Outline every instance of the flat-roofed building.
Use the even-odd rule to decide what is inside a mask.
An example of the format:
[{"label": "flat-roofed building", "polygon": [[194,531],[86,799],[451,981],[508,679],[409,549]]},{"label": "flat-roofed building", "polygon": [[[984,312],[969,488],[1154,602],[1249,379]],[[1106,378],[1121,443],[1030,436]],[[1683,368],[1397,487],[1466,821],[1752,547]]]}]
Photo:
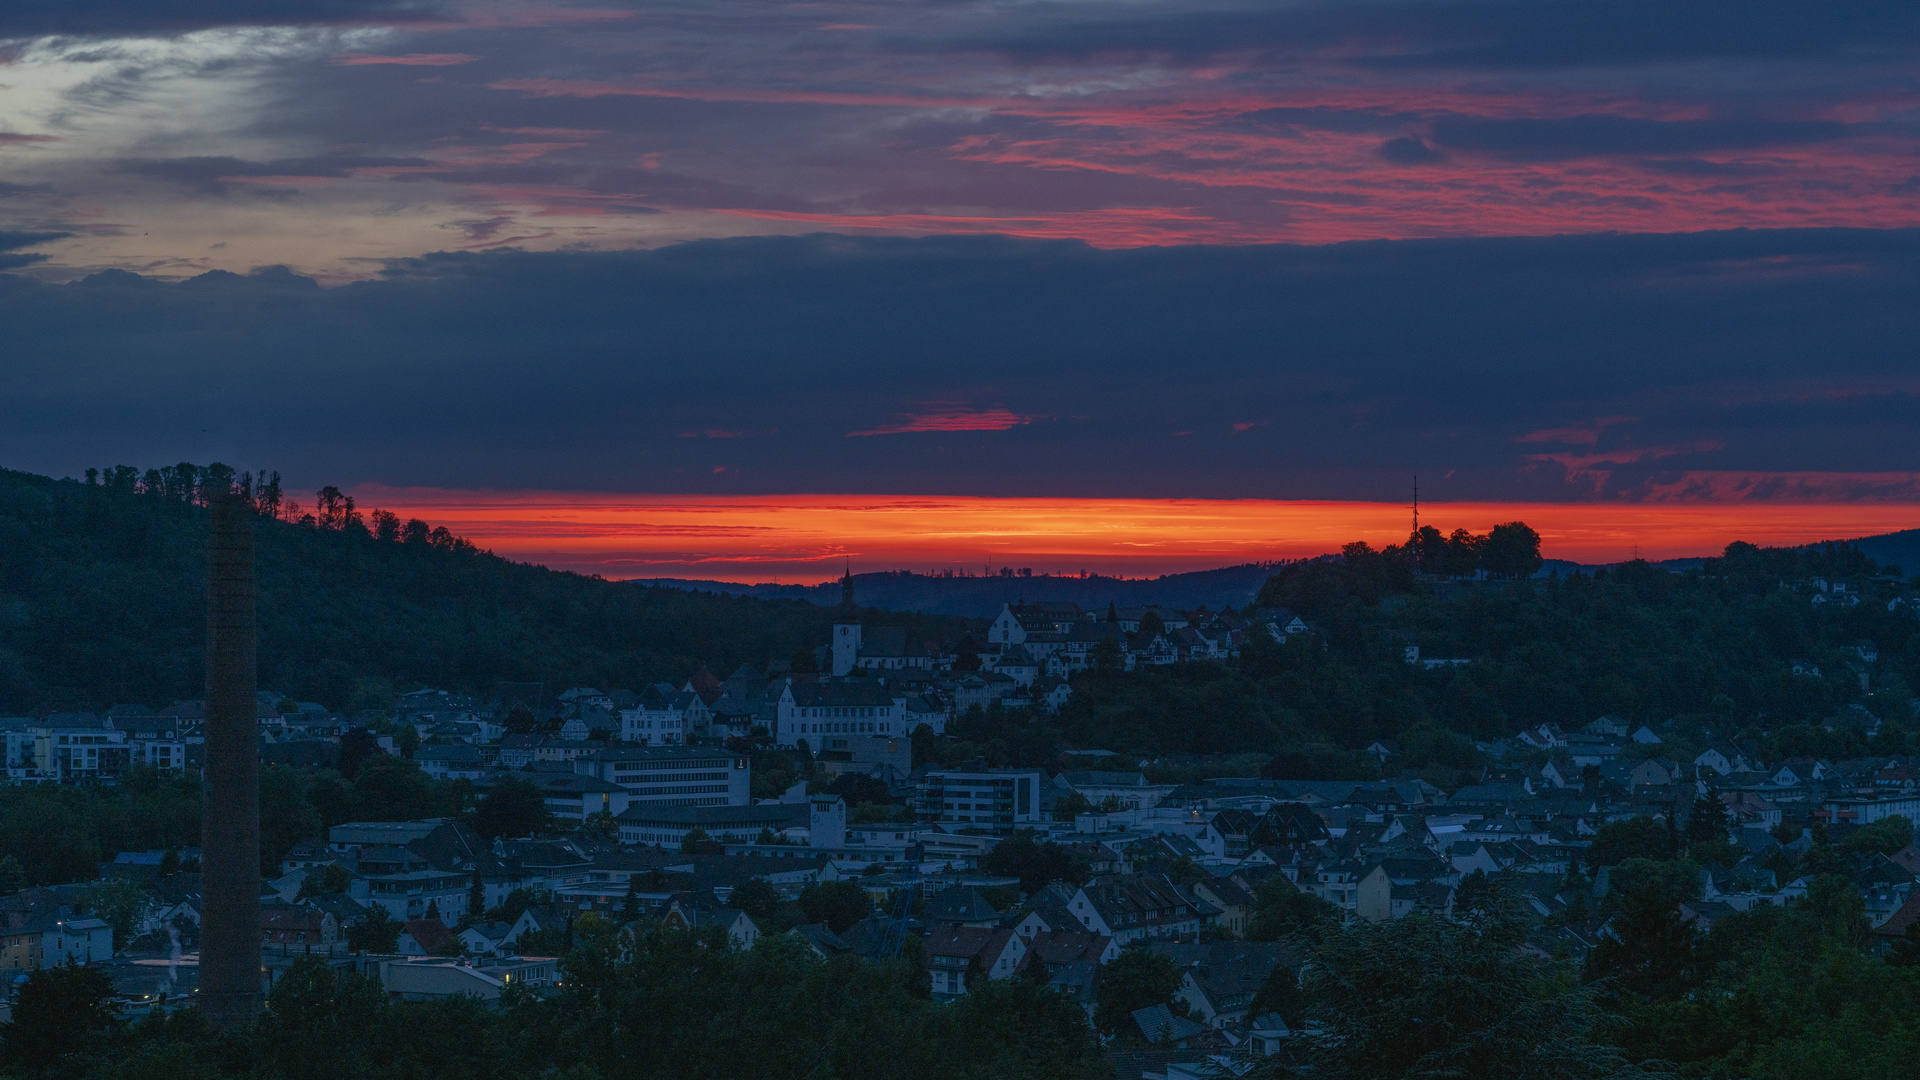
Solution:
[{"label": "flat-roofed building", "polygon": [[748,757],[717,747],[660,746],[606,748],[573,760],[574,773],[593,777],[625,788],[627,807],[717,807],[742,806],[750,802],[750,765]]}]

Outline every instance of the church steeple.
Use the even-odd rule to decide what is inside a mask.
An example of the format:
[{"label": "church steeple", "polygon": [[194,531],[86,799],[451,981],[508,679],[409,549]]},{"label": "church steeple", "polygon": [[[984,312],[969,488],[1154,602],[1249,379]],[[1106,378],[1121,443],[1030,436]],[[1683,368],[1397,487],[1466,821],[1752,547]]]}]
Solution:
[{"label": "church steeple", "polygon": [[837,677],[847,675],[859,662],[859,656],[862,645],[862,630],[854,603],[852,574],[849,563],[841,581],[842,598],[834,617],[834,629],[831,644],[832,663],[831,674]]}]

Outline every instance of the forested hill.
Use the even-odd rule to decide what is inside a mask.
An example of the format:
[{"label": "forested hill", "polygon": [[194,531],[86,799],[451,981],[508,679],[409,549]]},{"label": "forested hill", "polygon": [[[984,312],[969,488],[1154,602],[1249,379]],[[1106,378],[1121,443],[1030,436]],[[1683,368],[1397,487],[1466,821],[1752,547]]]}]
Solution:
[{"label": "forested hill", "polygon": [[[1044,760],[1058,745],[1097,746],[1131,756],[1258,753],[1286,757],[1275,776],[1353,778],[1369,775],[1374,763],[1362,753],[1375,739],[1399,740],[1404,752],[1396,768],[1466,767],[1478,761],[1468,741],[1497,739],[1542,722],[1576,728],[1606,713],[1654,726],[1673,743],[1738,737],[1773,757],[1914,752],[1915,686],[1920,684],[1920,620],[1914,616],[1914,589],[1850,545],[1768,550],[1737,542],[1693,569],[1675,573],[1641,561],[1542,580],[1435,581],[1392,552],[1349,551],[1344,559],[1293,563],[1272,576],[1258,601],[1291,609],[1311,624],[1311,632],[1281,647],[1252,635],[1239,661],[1080,675],[1057,721],[976,732],[964,721],[949,730],[981,746],[1004,742],[1009,759]],[[1886,721],[1878,741],[1865,739],[1869,716]],[[1419,662],[1407,662],[1407,646],[1417,646]]]},{"label": "forested hill", "polygon": [[1900,567],[1904,573],[1920,574],[1920,529],[1909,529],[1891,533],[1865,537],[1849,542],[1864,554],[1880,563]]},{"label": "forested hill", "polygon": [[[458,544],[378,539],[361,524],[332,529],[262,518],[257,523],[261,686],[342,710],[385,705],[393,693],[428,686],[483,692],[504,680],[636,689],[656,680],[682,681],[703,663],[723,678],[740,662],[763,663],[828,641],[833,612],[807,602],[726,596],[608,581],[511,562]],[[203,694],[207,512],[188,491],[151,493],[0,470],[0,716],[138,702],[154,707]],[[906,626],[942,639],[966,629],[961,620],[867,612],[867,621]]]},{"label": "forested hill", "polygon": [[[855,574],[856,596],[861,603],[889,610],[988,618],[997,614],[1004,603],[1072,601],[1089,610],[1103,611],[1110,602],[1122,607],[1156,605],[1177,610],[1239,608],[1252,602],[1277,564],[1253,563],[1200,571],[1165,575],[1145,580],[1103,576],[1021,575],[1016,572],[978,576],[933,576],[904,571]],[[820,605],[837,603],[841,592],[838,581],[814,585],[749,584],[660,578],[655,584],[761,597],[805,599]]]}]

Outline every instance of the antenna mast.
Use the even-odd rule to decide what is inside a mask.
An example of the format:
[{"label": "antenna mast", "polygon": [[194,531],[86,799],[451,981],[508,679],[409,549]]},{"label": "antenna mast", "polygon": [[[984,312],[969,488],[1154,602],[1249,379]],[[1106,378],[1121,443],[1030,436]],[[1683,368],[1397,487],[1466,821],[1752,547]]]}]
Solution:
[{"label": "antenna mast", "polygon": [[1418,479],[1416,474],[1413,479],[1413,502],[1412,506],[1413,522],[1413,534],[1417,537],[1419,532],[1418,511]]}]

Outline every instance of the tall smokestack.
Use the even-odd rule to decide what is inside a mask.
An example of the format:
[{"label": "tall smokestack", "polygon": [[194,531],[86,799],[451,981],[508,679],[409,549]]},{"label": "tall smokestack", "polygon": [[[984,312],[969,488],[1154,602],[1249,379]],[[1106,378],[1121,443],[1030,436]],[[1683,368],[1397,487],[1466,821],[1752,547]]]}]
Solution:
[{"label": "tall smokestack", "polygon": [[203,803],[201,956],[199,970],[199,1005],[212,1026],[223,1027],[250,1024],[257,1016],[261,1002],[259,783],[257,732],[254,550],[254,512],[245,499],[229,494],[212,496],[208,608],[204,799]]}]

